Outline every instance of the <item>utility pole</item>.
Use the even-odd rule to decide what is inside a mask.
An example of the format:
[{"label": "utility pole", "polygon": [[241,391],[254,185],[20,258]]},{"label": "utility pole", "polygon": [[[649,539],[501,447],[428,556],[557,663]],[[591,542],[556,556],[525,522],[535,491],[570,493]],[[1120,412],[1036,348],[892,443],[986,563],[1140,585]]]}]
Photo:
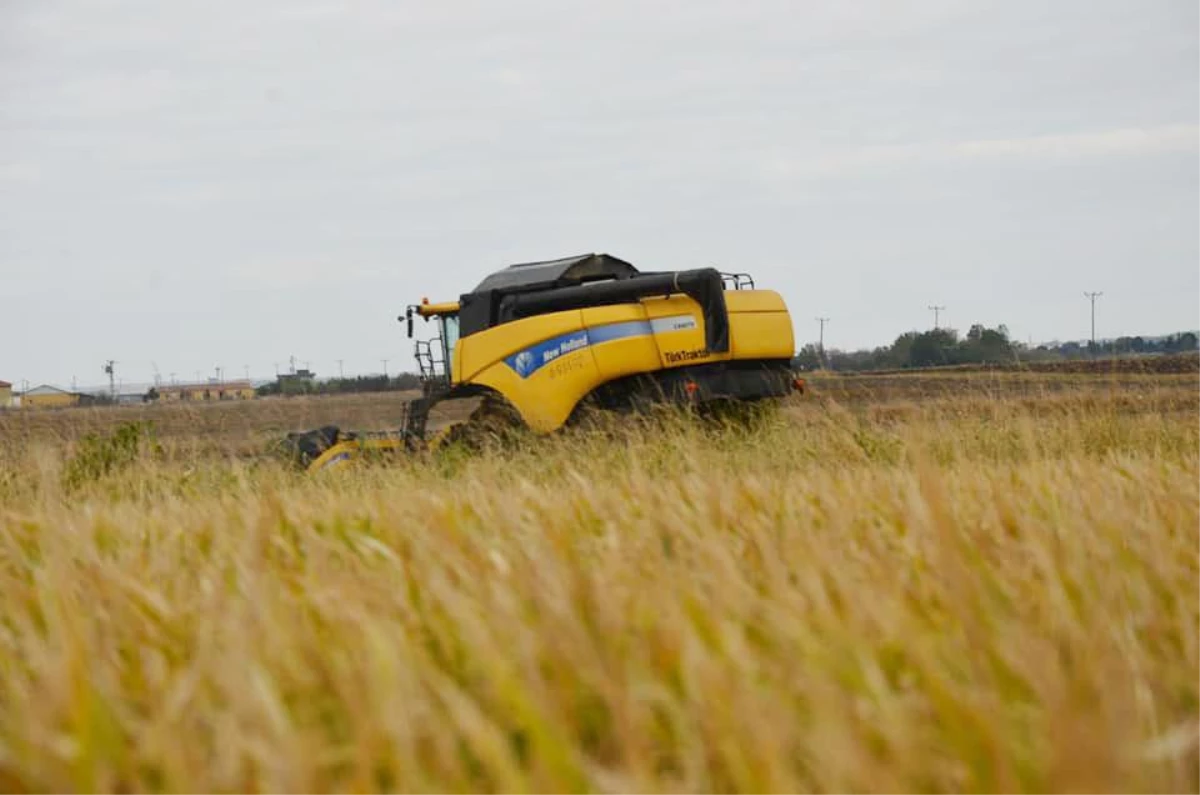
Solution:
[{"label": "utility pole", "polygon": [[383,366],[385,379],[388,378],[387,364],[391,360],[387,359],[382,359]]},{"label": "utility pole", "polygon": [[342,358],[337,360],[339,371],[339,379],[344,379],[343,362]]},{"label": "utility pole", "polygon": [[1097,298],[1104,294],[1101,292],[1088,292],[1084,292],[1085,297],[1089,298],[1091,305],[1091,348],[1094,353],[1096,348],[1095,331],[1095,305]]},{"label": "utility pole", "polygon": [[244,365],[244,371],[245,379],[248,383],[250,381],[249,370],[249,369],[248,365]]},{"label": "utility pole", "polygon": [[115,402],[116,396],[115,375],[115,371],[114,367],[116,362],[112,360],[107,360],[103,367],[103,371],[108,374],[110,385],[110,395]]},{"label": "utility pole", "polygon": [[222,383],[222,369],[219,365],[215,367],[216,379],[219,385]]},{"label": "utility pole", "polygon": [[822,367],[825,367],[825,354],[823,342],[825,324],[829,321],[829,317],[817,317],[816,319],[820,325],[819,343],[818,348]]},{"label": "utility pole", "polygon": [[934,329],[937,330],[939,329],[940,312],[945,310],[945,306],[932,305],[927,307],[929,309],[934,312],[935,318],[935,324]]}]

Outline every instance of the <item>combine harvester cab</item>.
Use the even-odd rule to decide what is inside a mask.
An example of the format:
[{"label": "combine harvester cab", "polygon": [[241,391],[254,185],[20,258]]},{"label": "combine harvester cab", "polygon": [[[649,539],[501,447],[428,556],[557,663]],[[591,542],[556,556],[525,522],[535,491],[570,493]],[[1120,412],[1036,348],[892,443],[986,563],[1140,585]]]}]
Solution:
[{"label": "combine harvester cab", "polygon": [[[311,451],[305,463],[311,471],[350,460],[371,449],[385,452],[428,448],[427,432],[434,430],[433,445],[467,435],[475,428],[518,424],[539,433],[552,433],[568,423],[582,405],[620,411],[665,402],[700,404],[716,401],[750,402],[781,398],[804,387],[790,367],[795,351],[792,321],[780,294],[757,288],[747,274],[725,274],[711,268],[661,272],[641,272],[628,262],[602,253],[515,265],[491,274],[456,302],[411,304],[402,318],[412,338],[415,318],[437,323],[434,339],[416,342],[415,354],[423,384],[423,395],[407,406],[401,432],[342,436],[325,428],[316,443],[308,433]],[[429,428],[433,408],[465,400],[475,401],[474,409],[441,428]]]}]

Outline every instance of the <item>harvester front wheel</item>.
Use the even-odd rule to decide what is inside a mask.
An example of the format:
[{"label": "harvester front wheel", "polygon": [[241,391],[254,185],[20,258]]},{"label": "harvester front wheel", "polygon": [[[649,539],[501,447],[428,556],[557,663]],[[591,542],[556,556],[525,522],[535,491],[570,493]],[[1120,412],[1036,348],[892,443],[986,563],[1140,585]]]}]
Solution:
[{"label": "harvester front wheel", "polygon": [[454,422],[437,433],[431,441],[430,448],[436,452],[458,449],[477,454],[489,446],[511,441],[515,435],[526,428],[523,418],[513,405],[499,395],[487,394],[465,420]]}]

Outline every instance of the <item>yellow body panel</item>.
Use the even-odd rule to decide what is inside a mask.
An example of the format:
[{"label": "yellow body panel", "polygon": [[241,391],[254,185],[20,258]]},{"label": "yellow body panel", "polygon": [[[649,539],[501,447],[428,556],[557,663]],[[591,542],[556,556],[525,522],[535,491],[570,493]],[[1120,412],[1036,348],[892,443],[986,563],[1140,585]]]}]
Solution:
[{"label": "yellow body panel", "polygon": [[795,347],[794,330],[785,302],[777,292],[764,290],[727,292],[726,297],[731,318],[736,318],[736,322],[731,322],[731,346],[735,359],[779,358],[792,356]]},{"label": "yellow body panel", "polygon": [[579,401],[600,383],[593,353],[586,348],[561,356],[553,365],[542,368],[527,379],[523,379],[503,361],[488,368],[471,381],[496,390],[506,397],[522,416],[527,425],[536,431],[551,432],[564,424]]},{"label": "yellow body panel", "polygon": [[[597,384],[617,378],[662,368],[662,360],[659,344],[654,336],[646,335],[602,342],[592,346],[596,366]],[[649,318],[645,304],[622,304],[618,305],[587,308],[583,310],[583,319],[586,327],[601,327],[609,324],[644,321]]]},{"label": "yellow body panel", "polygon": [[522,319],[491,328],[459,340],[454,353],[454,381],[475,382],[483,370],[537,342],[581,329],[582,325],[581,310],[570,310]]},{"label": "yellow body panel", "polygon": [[733,314],[736,321],[731,326],[731,349],[735,359],[756,359],[779,358],[792,355],[780,351],[794,349],[793,327],[789,317],[785,314],[761,312]]},{"label": "yellow body panel", "polygon": [[787,308],[782,296],[776,292],[768,290],[741,290],[737,291],[727,291],[725,295],[728,311],[732,313],[763,312],[772,312],[787,313]]},{"label": "yellow body panel", "polygon": [[[667,325],[671,330],[662,329],[655,334],[660,353],[659,368],[667,368],[723,361],[733,358],[732,345],[729,353],[709,353],[706,349],[703,314],[699,305],[687,296],[676,295],[666,298],[645,299],[644,303],[649,320],[663,323],[670,318],[688,317],[696,321],[692,328],[673,328],[681,324],[675,323]],[[735,318],[730,311],[731,329]],[[727,307],[730,293],[726,293]]]},{"label": "yellow body panel", "polygon": [[728,291],[724,294],[730,322],[730,352],[719,355],[706,352],[703,314],[700,305],[685,295],[645,299],[635,302],[562,311],[526,318],[497,326],[459,340],[452,356],[451,375],[453,382],[484,385],[504,395],[532,429],[549,433],[564,424],[579,401],[601,384],[619,377],[677,367],[736,359],[789,359],[795,354],[791,320],[781,296],[771,291]]}]

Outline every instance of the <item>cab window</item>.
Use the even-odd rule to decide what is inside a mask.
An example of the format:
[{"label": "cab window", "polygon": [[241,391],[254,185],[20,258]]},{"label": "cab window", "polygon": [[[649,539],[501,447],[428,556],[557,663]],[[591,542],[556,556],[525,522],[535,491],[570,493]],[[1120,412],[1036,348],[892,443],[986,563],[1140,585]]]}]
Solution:
[{"label": "cab window", "polygon": [[454,349],[459,337],[459,318],[456,313],[455,315],[442,315],[442,336],[444,348],[445,362],[447,372],[451,371]]}]

